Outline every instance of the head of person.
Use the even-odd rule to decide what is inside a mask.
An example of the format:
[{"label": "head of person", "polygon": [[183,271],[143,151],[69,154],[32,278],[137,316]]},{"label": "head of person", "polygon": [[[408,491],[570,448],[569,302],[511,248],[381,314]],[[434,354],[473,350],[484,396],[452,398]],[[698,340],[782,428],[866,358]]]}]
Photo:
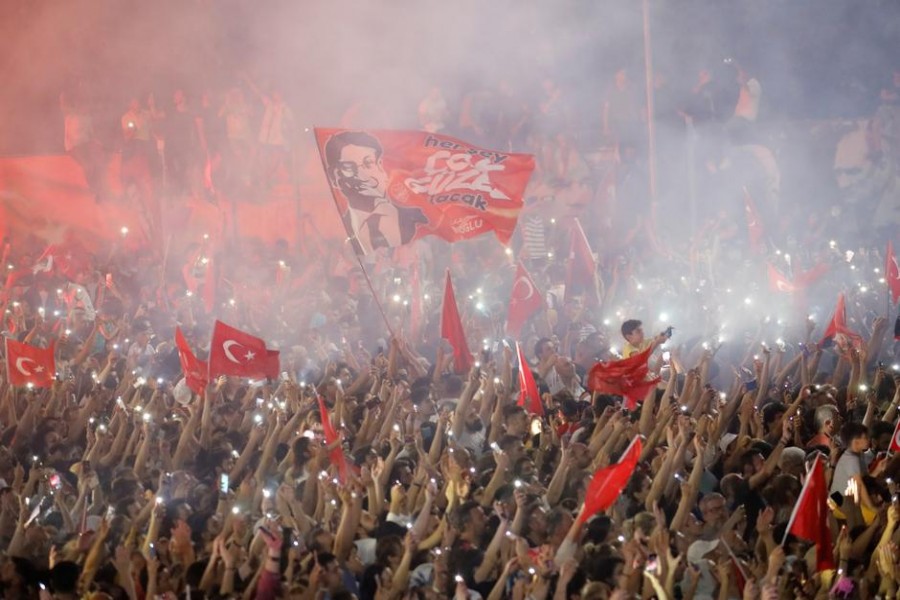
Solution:
[{"label": "head of person", "polygon": [[325,158],[327,173],[331,184],[343,193],[353,208],[363,209],[371,206],[373,200],[386,197],[387,192],[388,176],[384,169],[382,161],[383,148],[376,138],[366,132],[350,131],[337,134],[329,138],[325,145]]},{"label": "head of person", "polygon": [[516,405],[509,405],[504,407],[503,412],[505,431],[507,435],[520,438],[528,432],[529,422],[527,413],[524,407]]},{"label": "head of person", "polygon": [[317,561],[322,571],[322,585],[330,591],[334,591],[340,588],[342,584],[340,565],[335,555],[327,552],[320,552],[317,556]]},{"label": "head of person", "polygon": [[782,473],[794,476],[798,478],[805,474],[805,452],[800,448],[792,446],[783,450],[779,463],[779,468]]},{"label": "head of person", "polygon": [[77,563],[69,561],[62,561],[55,564],[50,573],[50,587],[52,592],[57,595],[72,595],[77,594],[78,582],[81,572],[81,568]]},{"label": "head of person", "polygon": [[462,538],[468,541],[473,542],[480,540],[486,528],[487,522],[487,518],[482,507],[476,501],[467,501],[459,506],[451,513],[450,518],[451,524],[460,531]]},{"label": "head of person", "polygon": [[838,411],[836,406],[828,404],[817,407],[814,414],[814,421],[815,429],[817,434],[825,434],[829,436],[834,434],[838,427]]},{"label": "head of person", "polygon": [[535,356],[539,361],[543,361],[556,353],[557,349],[556,343],[551,338],[540,338],[536,343],[534,349]]},{"label": "head of person", "polygon": [[842,441],[844,442],[844,446],[847,450],[858,454],[866,451],[869,447],[869,436],[867,427],[861,423],[857,422],[847,422],[844,426],[841,432]]},{"label": "head of person", "polygon": [[716,493],[711,493],[704,496],[699,503],[700,512],[703,520],[708,526],[715,526],[724,524],[728,516],[726,499],[722,494]]},{"label": "head of person", "polygon": [[879,420],[872,425],[870,433],[870,438],[873,449],[877,452],[885,452],[889,449],[894,431],[894,425],[889,422]]},{"label": "head of person", "polygon": [[621,333],[624,339],[630,344],[637,347],[644,342],[644,333],[641,320],[629,319],[624,322],[621,327]]},{"label": "head of person", "polygon": [[763,409],[763,422],[764,430],[767,434],[773,431],[781,431],[782,423],[782,419],[788,408],[781,402],[773,402],[766,405]]}]

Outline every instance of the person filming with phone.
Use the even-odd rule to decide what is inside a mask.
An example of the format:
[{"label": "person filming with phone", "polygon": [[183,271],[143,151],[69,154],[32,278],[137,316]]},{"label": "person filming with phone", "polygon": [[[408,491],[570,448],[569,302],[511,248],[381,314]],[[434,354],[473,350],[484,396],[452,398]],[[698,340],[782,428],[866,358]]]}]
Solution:
[{"label": "person filming with phone", "polygon": [[652,346],[655,348],[660,346],[670,339],[674,328],[670,326],[664,331],[653,338],[646,338],[643,330],[642,321],[634,319],[629,319],[624,322],[621,327],[621,332],[626,342],[623,348],[622,357],[627,358],[634,354],[641,352]]}]

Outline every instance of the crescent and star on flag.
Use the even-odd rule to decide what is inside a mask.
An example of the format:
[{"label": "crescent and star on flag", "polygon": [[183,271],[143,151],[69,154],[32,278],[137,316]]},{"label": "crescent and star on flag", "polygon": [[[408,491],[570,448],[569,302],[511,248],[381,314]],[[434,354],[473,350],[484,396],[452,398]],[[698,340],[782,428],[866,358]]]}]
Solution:
[{"label": "crescent and star on flag", "polygon": [[256,353],[248,349],[243,357],[245,361],[242,361],[233,355],[231,348],[235,346],[242,348],[244,348],[241,344],[234,340],[226,340],[222,345],[225,356],[230,361],[236,364],[243,364],[252,360],[256,357]]}]

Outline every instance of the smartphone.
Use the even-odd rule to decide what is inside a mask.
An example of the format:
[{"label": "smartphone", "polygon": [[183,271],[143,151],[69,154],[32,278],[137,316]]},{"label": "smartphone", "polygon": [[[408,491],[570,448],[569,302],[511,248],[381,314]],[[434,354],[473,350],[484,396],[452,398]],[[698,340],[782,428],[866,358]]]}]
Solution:
[{"label": "smartphone", "polygon": [[751,392],[756,390],[757,388],[757,381],[754,379],[747,382],[746,381],[745,387],[747,392]]},{"label": "smartphone", "polygon": [[149,549],[149,555],[151,559],[156,559],[157,557],[157,552],[155,546],[155,544],[151,543],[150,542]]},{"label": "smartphone", "polygon": [[49,484],[53,489],[57,491],[61,489],[62,485],[61,479],[59,473],[52,473],[48,479]]},{"label": "smartphone", "polygon": [[220,493],[225,494],[229,493],[230,485],[230,479],[228,473],[222,473],[220,476],[219,485],[219,489]]},{"label": "smartphone", "polygon": [[655,575],[659,575],[659,565],[658,556],[655,554],[650,554],[647,559],[646,565],[645,567],[648,572]]}]

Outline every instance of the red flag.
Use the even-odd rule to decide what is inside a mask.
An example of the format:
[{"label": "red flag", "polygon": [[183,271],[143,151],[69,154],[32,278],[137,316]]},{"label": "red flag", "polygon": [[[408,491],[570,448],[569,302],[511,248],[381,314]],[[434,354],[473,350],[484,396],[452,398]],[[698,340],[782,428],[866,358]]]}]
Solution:
[{"label": "red flag", "polygon": [[327,446],[332,447],[329,451],[329,458],[331,463],[338,467],[339,476],[342,483],[347,483],[347,464],[341,443],[340,437],[334,428],[332,423],[323,397],[319,394],[318,401],[325,440]]},{"label": "red flag", "polygon": [[529,413],[534,415],[543,416],[544,412],[539,391],[531,371],[524,357],[521,347],[517,341],[516,345],[518,364],[519,393],[518,406],[524,406]]},{"label": "red flag", "polygon": [[625,359],[607,363],[599,362],[590,369],[588,380],[588,388],[592,391],[606,394],[623,396],[626,400],[625,405],[630,410],[634,410],[638,402],[644,399],[650,390],[659,383],[660,378],[648,379],[649,371],[648,361],[654,347],[650,347]]},{"label": "red flag", "polygon": [[507,319],[507,332],[513,337],[518,337],[525,322],[544,306],[543,296],[537,289],[525,266],[519,261],[512,289]]},{"label": "red flag", "polygon": [[210,350],[209,363],[209,378],[213,379],[221,375],[230,375],[246,377],[265,377],[273,379],[277,377],[279,372],[279,352],[266,349],[265,343],[261,339],[227,325],[216,320],[214,328]]},{"label": "red flag", "polygon": [[569,298],[576,287],[583,289],[594,289],[594,283],[597,267],[592,250],[578,218],[576,218],[570,234],[570,242],[569,259],[566,270],[565,289],[565,296]]},{"label": "red flag", "polygon": [[835,565],[832,550],[832,543],[828,520],[828,489],[821,455],[817,455],[813,464],[807,476],[789,521],[785,536],[792,534],[799,538],[814,542],[816,546],[816,564],[819,571],[833,569]]},{"label": "red flag", "polygon": [[47,247],[31,269],[33,274],[37,275],[42,273],[59,274],[70,279],[74,279],[89,267],[86,257],[88,253],[77,241],[66,241],[60,244],[52,244]]},{"label": "red flag", "polygon": [[639,436],[636,436],[629,445],[618,462],[612,465],[596,470],[586,490],[584,505],[579,518],[581,522],[585,522],[596,513],[609,509],[616,501],[628,482],[636,467],[642,451],[642,443]]},{"label": "red flag", "polygon": [[445,282],[441,323],[441,336],[449,341],[453,349],[455,370],[459,373],[464,373],[469,371],[473,365],[472,355],[469,350],[455,299],[452,283],[449,270],[447,270]]},{"label": "red flag", "polygon": [[819,345],[822,349],[836,343],[840,346],[846,346],[850,344],[857,347],[862,343],[861,337],[846,326],[846,311],[844,295],[841,293],[838,298],[836,309]]},{"label": "red flag", "polygon": [[769,262],[767,266],[768,274],[769,287],[771,291],[790,294],[796,291],[794,284],[785,276],[780,272]]},{"label": "red flag", "polygon": [[893,434],[888,452],[892,453],[900,451],[900,419],[898,421]]},{"label": "red flag", "polygon": [[315,134],[320,155],[339,212],[350,237],[356,241],[357,249],[366,253],[378,248],[399,246],[429,235],[435,235],[451,242],[471,238],[493,231],[502,244],[507,244],[514,231],[519,213],[524,204],[524,193],[535,164],[531,155],[486,150],[447,136],[415,131],[357,131],[342,129],[316,129]]},{"label": "red flag", "polygon": [[36,387],[51,387],[55,375],[54,343],[45,349],[31,346],[6,337],[7,372],[11,384],[15,386],[22,386],[30,384]]},{"label": "red flag", "polygon": [[806,288],[813,284],[830,270],[830,265],[824,262],[820,262],[808,270],[795,273],[794,280],[794,285],[802,288]]},{"label": "red flag", "polygon": [[885,271],[885,276],[888,286],[891,298],[892,304],[896,304],[900,298],[900,268],[893,250],[892,242],[888,241]]},{"label": "red flag", "polygon": [[202,394],[208,382],[208,376],[209,368],[207,363],[196,358],[183,335],[181,329],[177,326],[175,334],[175,339],[181,365],[188,388],[198,395]]},{"label": "red flag", "polygon": [[763,239],[765,235],[763,225],[756,208],[754,201],[747,188],[744,186],[744,201],[750,247],[754,253],[762,253],[765,249]]}]

